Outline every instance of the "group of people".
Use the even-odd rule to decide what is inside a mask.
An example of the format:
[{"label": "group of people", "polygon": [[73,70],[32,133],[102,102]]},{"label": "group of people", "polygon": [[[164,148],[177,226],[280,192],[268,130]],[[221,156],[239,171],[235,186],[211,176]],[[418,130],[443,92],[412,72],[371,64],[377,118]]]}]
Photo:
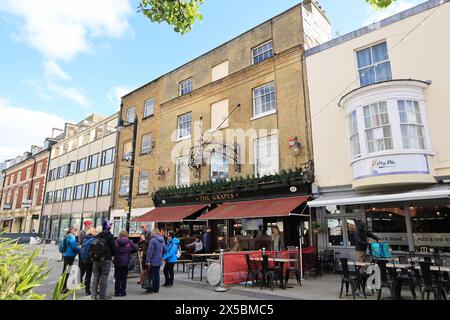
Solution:
[{"label": "group of people", "polygon": [[[112,223],[105,220],[102,225],[101,231],[93,227],[92,221],[85,221],[83,230],[78,233],[78,241],[76,237],[78,231],[76,227],[69,227],[65,237],[61,241],[59,249],[63,256],[63,274],[68,266],[72,266],[76,257],[79,256],[80,279],[85,285],[85,294],[93,299],[106,300],[112,298],[107,296],[108,279],[113,263],[114,265],[115,291],[115,297],[122,297],[126,296],[126,290],[128,271],[128,267],[130,260],[130,255],[138,250],[137,246],[129,239],[127,231],[121,231],[118,238],[116,240],[111,232]],[[63,290],[67,293],[67,281],[68,275],[66,275]]]}]

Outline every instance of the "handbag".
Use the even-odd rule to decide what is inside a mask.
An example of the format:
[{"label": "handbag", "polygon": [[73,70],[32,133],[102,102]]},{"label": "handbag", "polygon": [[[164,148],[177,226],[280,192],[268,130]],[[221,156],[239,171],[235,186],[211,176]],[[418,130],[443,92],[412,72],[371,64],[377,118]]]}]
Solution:
[{"label": "handbag", "polygon": [[384,258],[391,258],[393,257],[391,253],[390,247],[388,242],[384,242],[380,244],[381,253],[381,257]]},{"label": "handbag", "polygon": [[381,247],[380,243],[373,242],[372,244],[371,242],[371,249],[372,257],[377,258],[381,258],[382,256]]}]

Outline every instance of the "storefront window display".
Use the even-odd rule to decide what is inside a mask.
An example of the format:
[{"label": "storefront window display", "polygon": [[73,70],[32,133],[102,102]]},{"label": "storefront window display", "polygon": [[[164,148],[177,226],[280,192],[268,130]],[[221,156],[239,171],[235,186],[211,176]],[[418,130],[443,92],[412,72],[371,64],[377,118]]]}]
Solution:
[{"label": "storefront window display", "polygon": [[62,217],[61,216],[59,232],[59,236],[58,239],[63,239],[65,236],[70,225],[70,217],[66,216]]},{"label": "storefront window display", "polygon": [[51,232],[49,236],[52,241],[59,241],[59,216],[52,216],[51,219]]},{"label": "storefront window display", "polygon": [[329,245],[332,246],[342,246],[344,245],[343,232],[343,219],[327,219],[327,228]]}]

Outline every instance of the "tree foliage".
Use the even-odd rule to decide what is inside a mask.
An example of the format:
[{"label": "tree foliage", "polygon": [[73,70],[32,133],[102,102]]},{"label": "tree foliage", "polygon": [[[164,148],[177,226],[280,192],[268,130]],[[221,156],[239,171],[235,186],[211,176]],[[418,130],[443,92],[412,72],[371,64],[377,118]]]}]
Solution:
[{"label": "tree foliage", "polygon": [[[47,268],[47,260],[40,264],[35,264],[34,259],[40,254],[40,250],[27,251],[23,245],[19,245],[17,239],[12,239],[2,238],[0,232],[0,300],[44,300],[47,295],[33,292],[34,289],[40,286],[47,277],[50,271]],[[61,293],[61,289],[64,278],[64,274],[58,280],[58,282],[53,293],[53,299],[59,300],[63,300],[72,295],[83,287],[81,285],[65,294]]]},{"label": "tree foliage", "polygon": [[[181,34],[185,34],[191,30],[194,23],[198,20],[202,21],[202,16],[200,13],[200,5],[204,4],[204,0],[140,0],[138,11],[142,13],[146,16],[153,22],[162,23],[160,22],[165,22],[174,27],[174,31]],[[376,9],[386,8],[397,0],[364,0]]]},{"label": "tree foliage", "polygon": [[192,27],[196,20],[202,20],[202,16],[200,13],[199,6],[203,4],[205,0],[140,0],[140,2],[138,10],[146,16],[153,22],[159,22],[157,23],[165,22],[174,27],[174,31],[178,33],[184,34],[192,29]]}]

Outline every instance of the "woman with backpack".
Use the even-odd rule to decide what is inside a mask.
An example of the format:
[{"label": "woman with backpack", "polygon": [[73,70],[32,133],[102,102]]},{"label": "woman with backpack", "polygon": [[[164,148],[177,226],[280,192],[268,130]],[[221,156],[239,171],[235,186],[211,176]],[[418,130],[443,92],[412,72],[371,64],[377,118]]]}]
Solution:
[{"label": "woman with backpack", "polygon": [[179,246],[180,242],[176,235],[174,231],[169,231],[168,233],[167,250],[163,257],[165,264],[163,271],[164,271],[165,281],[164,287],[172,287],[174,282],[174,266],[178,259],[181,254],[179,250]]},{"label": "woman with backpack", "polygon": [[122,297],[126,296],[127,277],[128,273],[128,267],[130,260],[130,255],[134,253],[138,250],[137,246],[130,240],[129,240],[127,231],[122,230],[119,235],[119,236],[115,242],[114,259],[114,264],[115,270],[114,274],[115,282],[115,297]]},{"label": "woman with backpack", "polygon": [[91,295],[90,285],[91,281],[93,266],[93,262],[90,256],[89,251],[91,246],[94,241],[97,234],[96,229],[91,226],[91,227],[86,230],[83,239],[81,246],[80,263],[85,272],[85,295],[87,296]]},{"label": "woman with backpack", "polygon": [[[72,266],[76,256],[78,255],[80,251],[75,235],[78,230],[74,227],[69,227],[67,231],[66,235],[59,247],[60,251],[63,255],[64,262],[62,274],[63,274],[68,266]],[[68,273],[65,278],[63,288],[63,292],[67,292],[67,285]]]}]

